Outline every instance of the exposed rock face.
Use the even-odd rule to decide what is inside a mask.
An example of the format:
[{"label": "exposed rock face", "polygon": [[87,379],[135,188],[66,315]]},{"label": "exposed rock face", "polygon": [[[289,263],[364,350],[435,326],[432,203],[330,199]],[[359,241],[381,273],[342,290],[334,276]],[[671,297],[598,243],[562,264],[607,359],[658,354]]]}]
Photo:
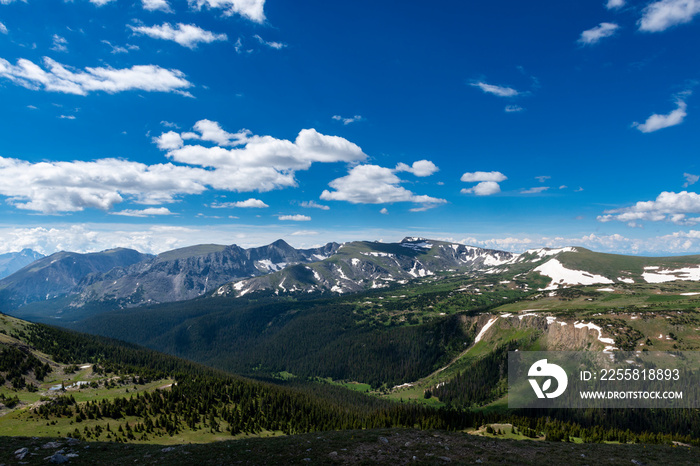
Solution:
[{"label": "exposed rock face", "polygon": [[335,252],[339,245],[331,242],[320,248],[297,250],[281,239],[269,245],[255,248],[244,249],[236,245],[225,246],[217,245],[202,245],[170,251],[145,261],[126,267],[117,267],[106,273],[88,275],[78,285],[75,290],[79,295],[73,304],[78,306],[93,301],[115,301],[127,307],[153,303],[171,302],[195,298],[215,289],[225,283],[245,277],[252,277],[270,273],[294,264],[312,262],[327,258]]},{"label": "exposed rock face", "polygon": [[86,276],[93,273],[104,273],[116,267],[123,267],[131,265],[152,257],[134,250],[119,248],[96,253],[83,254],[67,252],[59,252],[33,262],[29,265],[0,281],[0,291],[4,302],[17,306],[70,294],[76,285]]},{"label": "exposed rock face", "polygon": [[329,292],[342,294],[370,289],[387,287],[394,283],[402,284],[412,279],[429,276],[448,271],[461,272],[483,270],[511,261],[517,256],[508,252],[478,248],[464,245],[420,238],[406,238],[399,243],[359,242],[346,243],[339,247],[333,256],[313,264],[293,266],[269,275],[241,280],[218,288],[213,295],[242,296],[252,292],[267,290],[275,293],[298,292]]}]

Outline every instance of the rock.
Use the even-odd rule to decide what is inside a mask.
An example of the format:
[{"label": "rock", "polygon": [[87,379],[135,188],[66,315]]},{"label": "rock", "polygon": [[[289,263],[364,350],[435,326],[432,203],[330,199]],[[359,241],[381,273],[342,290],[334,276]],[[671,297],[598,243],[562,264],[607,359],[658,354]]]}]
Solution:
[{"label": "rock", "polygon": [[477,458],[476,463],[482,463],[484,462],[480,459],[478,459]]},{"label": "rock", "polygon": [[450,457],[442,456],[438,457],[438,459],[439,459],[446,462],[450,462],[452,461]]},{"label": "rock", "polygon": [[50,449],[59,448],[64,445],[63,444],[59,442],[53,441],[54,442],[49,442],[43,445],[42,446],[43,449]]},{"label": "rock", "polygon": [[166,453],[174,450],[176,448],[172,447],[166,447],[162,449],[161,448],[161,453],[162,452]]},{"label": "rock", "polygon": [[66,437],[65,440],[68,445],[72,446],[76,445],[80,443],[79,440],[70,437]]},{"label": "rock", "polygon": [[301,461],[310,462],[311,460],[311,458],[303,458],[303,460]]},{"label": "rock", "polygon": [[80,456],[76,453],[69,453],[65,455],[68,458],[76,458]]},{"label": "rock", "polygon": [[23,447],[25,448],[21,448],[15,451],[14,454],[17,460],[23,460],[26,455],[27,455],[29,451],[27,447]]},{"label": "rock", "polygon": [[49,461],[54,464],[63,464],[69,462],[69,458],[59,453],[55,453],[55,454],[50,457],[49,456]]},{"label": "rock", "polygon": [[389,442],[387,438],[385,437],[379,437],[379,441],[381,441],[383,443],[388,444]]},{"label": "rock", "polygon": [[644,465],[644,463],[640,461],[634,459],[630,461],[632,462],[632,463],[636,465],[640,466]]},{"label": "rock", "polygon": [[330,452],[329,455],[329,456],[333,456],[333,457],[338,455],[338,452],[336,451],[332,451],[334,452]]}]

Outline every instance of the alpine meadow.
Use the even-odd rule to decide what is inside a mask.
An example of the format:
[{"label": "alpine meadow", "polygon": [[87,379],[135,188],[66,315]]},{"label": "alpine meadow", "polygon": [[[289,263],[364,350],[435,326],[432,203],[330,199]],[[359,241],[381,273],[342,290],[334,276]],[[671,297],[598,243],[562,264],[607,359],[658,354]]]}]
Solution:
[{"label": "alpine meadow", "polygon": [[694,0],[607,0],[464,2],[344,2],[263,0],[0,0],[0,407],[0,464],[543,464],[697,464],[700,445],[700,209],[696,89],[700,80],[700,4]]}]

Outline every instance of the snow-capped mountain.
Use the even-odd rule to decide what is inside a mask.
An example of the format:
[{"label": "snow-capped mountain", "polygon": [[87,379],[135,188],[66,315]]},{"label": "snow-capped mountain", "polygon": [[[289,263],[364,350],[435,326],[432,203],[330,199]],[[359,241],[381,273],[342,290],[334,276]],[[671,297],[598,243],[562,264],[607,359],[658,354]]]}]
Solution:
[{"label": "snow-capped mountain", "polygon": [[400,243],[352,242],[341,245],[332,257],[312,264],[299,264],[268,275],[240,280],[221,286],[214,292],[213,296],[243,296],[252,292],[267,290],[277,294],[291,292],[329,292],[342,294],[369,289],[383,288],[396,284],[404,284],[413,279],[442,273],[478,271],[509,263],[517,257],[512,253],[414,237],[406,237]]}]

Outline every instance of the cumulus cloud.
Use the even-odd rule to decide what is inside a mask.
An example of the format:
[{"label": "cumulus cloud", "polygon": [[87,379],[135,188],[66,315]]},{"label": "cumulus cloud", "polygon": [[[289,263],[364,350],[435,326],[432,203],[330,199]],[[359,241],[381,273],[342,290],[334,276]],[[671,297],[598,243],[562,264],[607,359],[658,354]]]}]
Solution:
[{"label": "cumulus cloud", "polygon": [[[194,125],[194,132],[177,133],[171,130],[154,139],[159,148],[166,150],[169,158],[181,163],[233,170],[240,169],[248,169],[271,170],[292,178],[294,170],[306,170],[315,162],[363,162],[367,157],[362,151],[360,147],[341,137],[324,135],[313,129],[302,129],[294,141],[277,139],[270,136],[256,136],[245,130],[235,133],[229,133],[220,128],[218,123],[207,120],[201,120]],[[185,144],[190,140],[213,142],[218,145],[211,147],[198,144]]]},{"label": "cumulus cloud", "polygon": [[524,111],[524,108],[518,105],[507,105],[504,110],[507,113],[516,113]]},{"label": "cumulus cloud", "polygon": [[508,179],[502,172],[494,171],[488,172],[478,171],[476,172],[466,172],[460,177],[461,181],[470,183],[477,182],[478,184],[470,188],[463,188],[460,192],[463,194],[473,194],[479,196],[486,196],[496,194],[501,191],[499,183]]},{"label": "cumulus cloud", "polygon": [[664,115],[656,114],[651,115],[644,123],[633,122],[633,127],[635,127],[643,133],[648,133],[669,127],[677,125],[682,123],[687,114],[686,111],[687,105],[684,101],[680,99],[676,101],[677,108],[668,114]]},{"label": "cumulus cloud", "polygon": [[483,92],[501,97],[510,97],[519,96],[520,92],[510,87],[504,86],[494,85],[483,82],[474,82],[469,85],[480,88]]},{"label": "cumulus cloud", "polygon": [[174,13],[167,0],[142,0],[142,6],[144,10],[151,11],[161,11],[167,13]]},{"label": "cumulus cloud", "polygon": [[638,23],[640,31],[651,32],[661,32],[673,26],[690,22],[700,11],[700,1],[696,0],[662,0],[651,3],[644,8],[642,16]]},{"label": "cumulus cloud", "polygon": [[604,215],[598,216],[597,220],[601,222],[617,221],[626,222],[631,226],[637,226],[638,221],[669,221],[681,225],[692,225],[700,223],[700,217],[687,217],[688,214],[700,214],[700,195],[693,192],[683,191],[679,193],[669,192],[662,192],[655,200],[638,202],[633,206],[617,209],[606,210]]},{"label": "cumulus cloud", "polygon": [[426,177],[435,173],[440,170],[433,162],[426,160],[421,160],[414,162],[411,167],[404,163],[400,163],[396,165],[395,171],[400,172],[409,172],[413,174],[418,177]]},{"label": "cumulus cloud", "polygon": [[362,121],[363,117],[360,115],[355,115],[352,117],[343,117],[339,115],[335,115],[331,117],[334,120],[343,122],[344,125],[348,125],[352,123]]},{"label": "cumulus cloud", "polygon": [[173,41],[187,48],[194,49],[201,43],[211,43],[217,41],[224,41],[228,40],[227,34],[216,34],[205,30],[195,25],[179,23],[174,26],[168,23],[165,23],[159,26],[129,26],[135,34],[148,36],[155,39],[168,40]]},{"label": "cumulus cloud", "polygon": [[486,172],[480,171],[475,172],[467,172],[462,175],[460,179],[464,182],[500,182],[504,181],[508,178],[500,172],[496,171]]},{"label": "cumulus cloud", "polygon": [[297,214],[295,215],[280,215],[279,214],[278,219],[282,221],[310,221],[311,217],[303,215]]},{"label": "cumulus cloud", "polygon": [[625,4],[625,0],[608,0],[606,4],[606,8],[610,10],[622,8]]},{"label": "cumulus cloud", "polygon": [[91,3],[99,7],[100,7],[117,0],[89,0],[90,2]]},{"label": "cumulus cloud", "polygon": [[210,172],[200,169],[165,164],[151,165],[115,159],[105,159],[89,162],[78,161],[70,162],[47,162],[33,163],[10,158],[0,158],[0,177],[4,180],[0,187],[0,195],[6,196],[8,202],[18,208],[46,213],[83,211],[86,207],[107,210],[124,201],[124,196],[144,204],[160,204],[174,201],[176,196],[183,194],[198,194],[206,190],[206,185],[215,183]]},{"label": "cumulus cloud", "polygon": [[478,196],[486,196],[496,194],[501,191],[500,186],[497,182],[493,181],[483,181],[471,188],[463,188],[460,192],[464,194],[474,194]]},{"label": "cumulus cloud", "polygon": [[334,191],[324,190],[319,198],[326,200],[346,201],[355,204],[389,204],[399,202],[412,202],[428,208],[435,207],[448,201],[424,195],[418,195],[400,186],[402,180],[395,174],[395,170],[375,165],[368,165],[354,166],[346,176],[331,181],[329,185]]},{"label": "cumulus cloud", "polygon": [[6,26],[1,21],[0,24],[0,33],[4,34],[8,34],[8,30]]},{"label": "cumulus cloud", "polygon": [[597,26],[588,30],[582,32],[580,37],[578,40],[579,43],[587,45],[591,45],[598,42],[602,39],[614,35],[619,28],[618,24],[603,22]]},{"label": "cumulus cloud", "polygon": [[229,16],[236,14],[240,15],[254,22],[263,23],[265,20],[264,8],[265,0],[187,0],[191,7],[200,10],[204,7],[223,10],[224,15]]},{"label": "cumulus cloud", "polygon": [[221,203],[216,203],[211,205],[212,208],[266,208],[270,207],[261,200],[253,198],[251,198],[244,201],[233,202]]},{"label": "cumulus cloud", "polygon": [[694,184],[700,180],[700,176],[687,173],[682,174],[686,180],[686,181],[683,185],[683,187],[688,187]]},{"label": "cumulus cloud", "polygon": [[16,66],[4,59],[0,58],[0,76],[28,89],[79,95],[86,95],[91,92],[100,91],[110,93],[114,93],[132,90],[138,90],[152,92],[175,92],[185,95],[190,95],[183,90],[189,88],[193,85],[185,79],[185,74],[178,70],[168,70],[155,65],[139,65],[123,69],[116,69],[109,67],[87,68],[83,71],[73,69],[57,62],[45,56],[43,62],[45,69],[26,59],[19,59]]}]

